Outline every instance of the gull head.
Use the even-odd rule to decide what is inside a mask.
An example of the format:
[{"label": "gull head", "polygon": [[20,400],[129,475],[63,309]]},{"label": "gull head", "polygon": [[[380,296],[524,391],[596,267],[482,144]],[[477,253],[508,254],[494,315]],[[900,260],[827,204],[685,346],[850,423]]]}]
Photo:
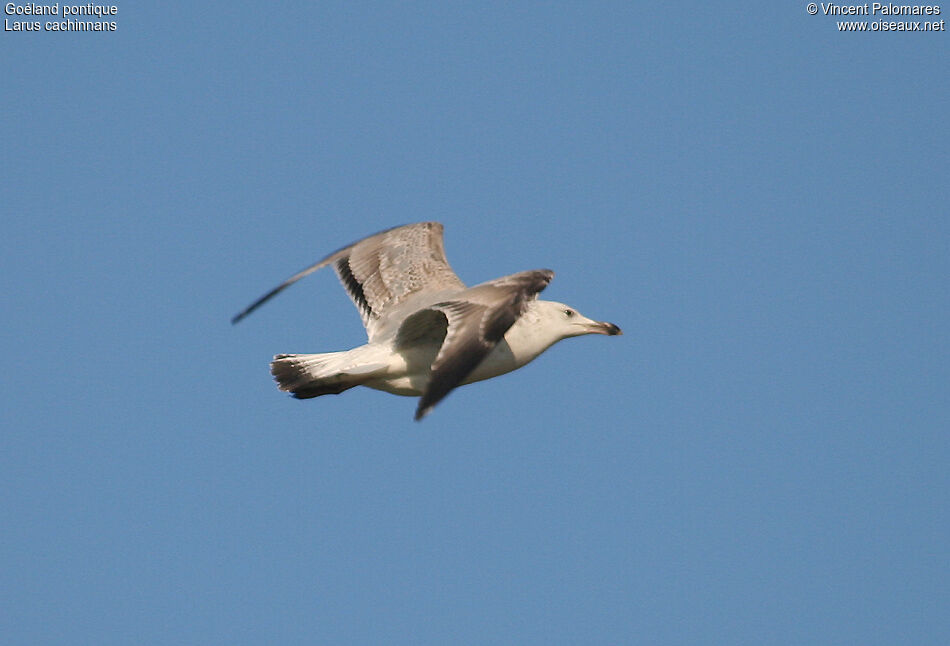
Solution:
[{"label": "gull head", "polygon": [[561,303],[552,301],[536,300],[530,306],[526,316],[537,319],[536,326],[544,330],[546,334],[552,336],[551,343],[567,338],[589,334],[618,335],[622,334],[621,329],[613,323],[598,321],[588,318],[580,313],[574,307]]}]

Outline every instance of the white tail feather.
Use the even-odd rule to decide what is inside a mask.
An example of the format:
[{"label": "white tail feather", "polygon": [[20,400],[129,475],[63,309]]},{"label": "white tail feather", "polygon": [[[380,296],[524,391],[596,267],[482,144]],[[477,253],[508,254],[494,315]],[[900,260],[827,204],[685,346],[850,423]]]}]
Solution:
[{"label": "white tail feather", "polygon": [[314,354],[288,354],[276,355],[271,365],[271,371],[281,391],[291,392],[297,398],[311,398],[326,394],[337,394],[365,382],[377,373],[385,371],[387,364],[372,360],[375,353],[371,346],[362,346],[348,351]]}]

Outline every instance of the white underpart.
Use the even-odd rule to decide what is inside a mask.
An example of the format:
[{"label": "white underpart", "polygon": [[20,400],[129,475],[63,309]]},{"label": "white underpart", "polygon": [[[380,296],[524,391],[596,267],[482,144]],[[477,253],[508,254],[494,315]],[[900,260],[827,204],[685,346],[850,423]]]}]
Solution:
[{"label": "white underpart", "polygon": [[[506,333],[504,337],[461,384],[467,384],[492,378],[515,370],[529,363],[559,340],[586,333],[587,325],[596,325],[595,321],[577,314],[569,322],[563,318],[563,312],[570,308],[562,303],[538,300],[529,304],[527,310]],[[424,393],[431,375],[431,365],[439,349],[439,345],[425,345],[397,352],[389,345],[375,345],[377,351],[364,355],[374,368],[378,368],[378,377],[363,384],[368,387],[398,395],[419,396]],[[357,350],[372,348],[375,344],[367,344]]]}]

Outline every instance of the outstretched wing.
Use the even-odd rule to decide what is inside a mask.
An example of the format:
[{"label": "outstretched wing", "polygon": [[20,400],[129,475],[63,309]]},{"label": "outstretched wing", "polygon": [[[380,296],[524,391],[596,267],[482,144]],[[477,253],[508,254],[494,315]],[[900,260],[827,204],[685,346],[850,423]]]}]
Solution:
[{"label": "outstretched wing", "polygon": [[476,286],[463,293],[459,299],[433,305],[427,309],[441,311],[448,321],[447,332],[432,366],[430,381],[418,404],[415,419],[420,420],[442,399],[465,379],[493,349],[524,311],[530,301],[549,284],[555,274],[550,270],[535,270],[514,274]]},{"label": "outstretched wing", "polygon": [[238,322],[285,288],[319,269],[331,264],[344,287],[359,311],[369,337],[373,337],[375,322],[385,315],[386,311],[398,305],[415,292],[427,290],[464,289],[465,285],[452,270],[445,256],[443,241],[443,226],[437,222],[424,222],[397,227],[375,234],[334,252],[291,277],[263,296],[232,318],[232,323]]}]

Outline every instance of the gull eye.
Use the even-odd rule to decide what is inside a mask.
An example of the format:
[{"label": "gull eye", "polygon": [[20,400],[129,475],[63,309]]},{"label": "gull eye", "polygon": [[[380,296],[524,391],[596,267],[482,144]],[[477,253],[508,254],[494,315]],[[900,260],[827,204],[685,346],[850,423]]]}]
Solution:
[{"label": "gull eye", "polygon": [[566,317],[570,318],[574,316],[575,314],[574,310],[569,309],[565,309],[563,313]]}]

